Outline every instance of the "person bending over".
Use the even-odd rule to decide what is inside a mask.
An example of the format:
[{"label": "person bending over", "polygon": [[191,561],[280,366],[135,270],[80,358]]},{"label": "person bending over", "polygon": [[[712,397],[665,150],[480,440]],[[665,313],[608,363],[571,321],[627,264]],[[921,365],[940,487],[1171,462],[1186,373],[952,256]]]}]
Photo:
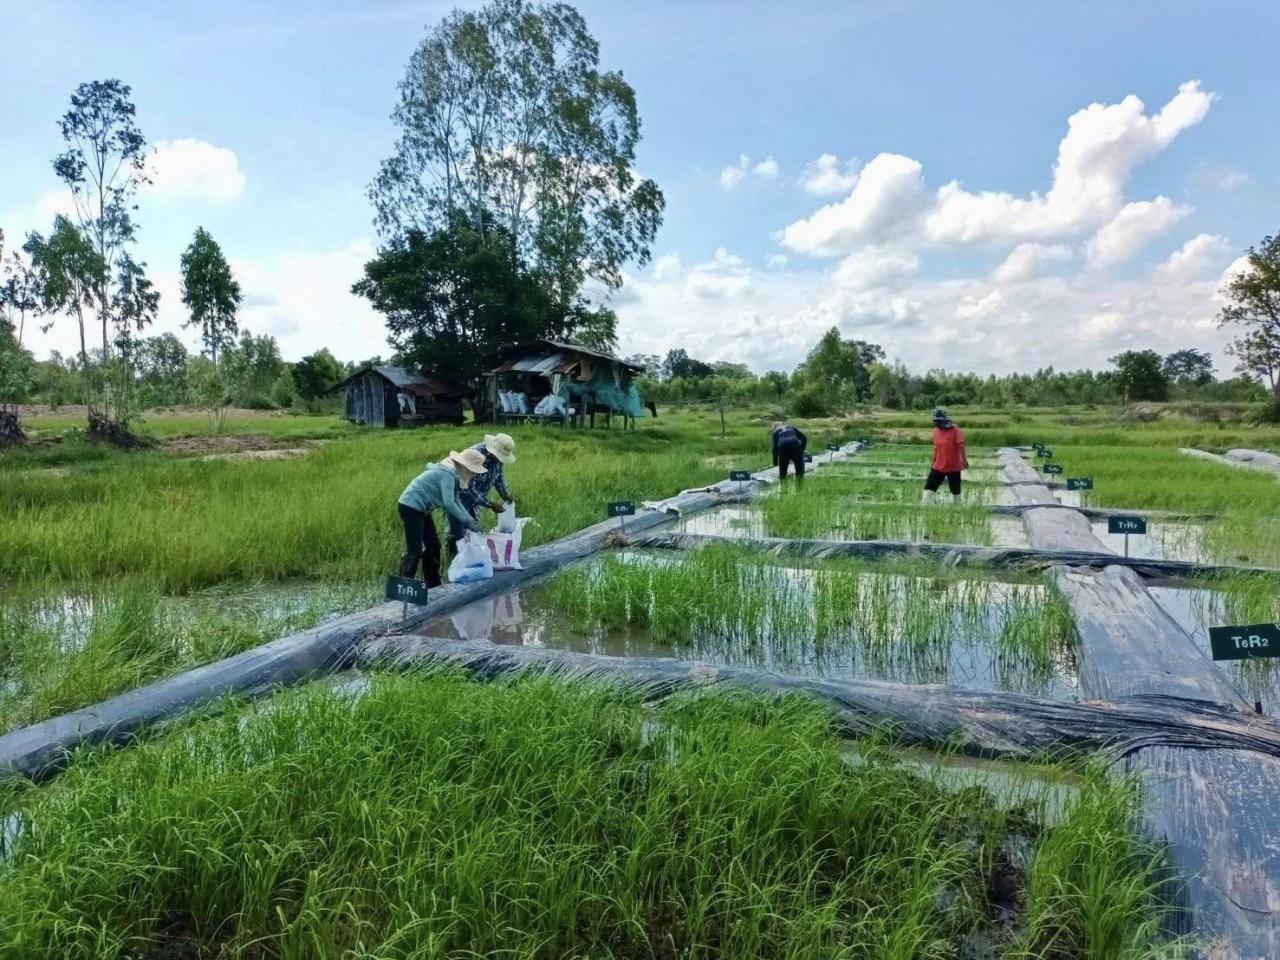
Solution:
[{"label": "person bending over", "polygon": [[943,480],[946,480],[954,503],[959,503],[962,489],[962,471],[968,468],[964,435],[962,430],[952,422],[943,408],[939,407],[933,411],[934,432],[933,436],[934,454],[932,465],[926,480],[922,501],[929,502],[938,490]]},{"label": "person bending over", "polygon": [[807,437],[794,425],[775,421],[772,430],[773,465],[779,467],[779,480],[785,480],[789,467],[793,466],[798,481],[802,480],[805,472],[804,461],[804,454],[807,444]]},{"label": "person bending over", "polygon": [[424,580],[428,587],[439,587],[442,582],[440,567],[441,547],[431,513],[440,508],[451,523],[456,521],[463,530],[481,531],[478,524],[459,501],[460,492],[468,487],[475,477],[485,472],[484,457],[473,448],[460,452],[455,451],[439,463],[431,465],[414,479],[403,492],[398,503],[398,512],[403,525],[406,549],[400,565],[400,576],[414,577],[421,560]]},{"label": "person bending over", "polygon": [[[459,498],[464,508],[473,520],[477,520],[481,507],[498,513],[515,502],[505,483],[504,466],[515,462],[514,441],[508,434],[501,433],[493,435],[486,435],[484,441],[469,448],[483,456],[485,471],[473,478],[468,486],[462,490]],[[448,519],[447,551],[451,557],[456,555],[458,542],[465,532],[463,526],[451,515]],[[495,489],[501,499],[501,503],[491,503],[488,498],[490,488]]]}]

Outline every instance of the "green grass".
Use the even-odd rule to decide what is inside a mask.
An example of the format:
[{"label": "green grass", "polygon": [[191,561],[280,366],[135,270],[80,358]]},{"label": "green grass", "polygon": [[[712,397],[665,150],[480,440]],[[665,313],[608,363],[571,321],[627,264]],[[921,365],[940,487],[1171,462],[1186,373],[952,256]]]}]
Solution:
[{"label": "green grass", "polygon": [[967,945],[989,944],[983,957],[1124,959],[1156,956],[1158,852],[1133,841],[1137,808],[1130,788],[1091,775],[1051,827],[1041,827],[1035,808],[1003,809],[977,788],[951,792],[871,745],[851,764],[824,711],[795,697],[774,705],[740,696],[705,696],[648,709],[615,693],[542,681],[484,687],[459,678],[374,677],[362,697],[319,688],[283,695],[267,710],[207,719],[122,755],[96,754],[47,789],[22,791],[10,800],[22,826],[0,881],[7,922],[0,926],[0,954],[15,960],[189,956],[291,960],[295,958],[580,957],[944,958],[960,956]]},{"label": "green grass", "polygon": [[800,570],[730,546],[694,550],[684,560],[606,557],[597,563],[563,570],[550,583],[546,593],[553,610],[567,619],[572,629],[591,635],[629,627],[645,630],[652,641],[667,646],[671,655],[796,670],[812,669],[921,682],[943,681],[977,655],[992,665],[990,680],[1005,688],[1040,692],[1073,668],[1074,622],[1062,596],[1039,582],[1011,584],[943,574],[924,564],[889,566],[848,560],[828,561]]},{"label": "green grass", "polygon": [[181,599],[167,598],[154,589],[137,584],[111,585],[76,594],[53,595],[23,590],[0,603],[0,733],[105,699],[179,670],[220,659],[296,631],[311,627],[334,615],[368,607],[380,596],[376,585],[323,587],[292,585],[277,589],[212,590]]}]

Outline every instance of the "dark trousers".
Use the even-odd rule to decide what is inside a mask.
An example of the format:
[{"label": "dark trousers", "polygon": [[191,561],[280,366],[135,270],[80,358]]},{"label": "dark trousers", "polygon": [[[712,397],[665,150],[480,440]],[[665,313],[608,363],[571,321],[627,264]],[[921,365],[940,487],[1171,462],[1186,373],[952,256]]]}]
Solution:
[{"label": "dark trousers", "polygon": [[400,565],[400,576],[414,578],[420,561],[423,569],[423,579],[430,588],[442,585],[441,570],[441,545],[431,516],[401,503],[397,508],[403,525],[406,549]]},{"label": "dark trousers", "polygon": [[789,467],[794,467],[797,479],[803,479],[805,473],[804,454],[803,446],[796,440],[779,444],[777,451],[777,457],[780,480],[786,478]]},{"label": "dark trousers", "polygon": [[961,492],[961,471],[944,472],[931,468],[925,483],[925,490],[936,493],[945,477],[951,494],[958,496]]}]

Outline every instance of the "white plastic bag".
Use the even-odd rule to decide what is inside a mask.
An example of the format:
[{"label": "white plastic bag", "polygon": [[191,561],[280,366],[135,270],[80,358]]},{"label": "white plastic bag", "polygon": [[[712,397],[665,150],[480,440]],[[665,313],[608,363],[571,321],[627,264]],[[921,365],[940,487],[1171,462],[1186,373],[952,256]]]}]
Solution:
[{"label": "white plastic bag", "polygon": [[523,569],[520,563],[519,556],[523,527],[531,518],[517,518],[514,504],[510,504],[498,514],[497,523],[494,529],[485,536],[490,562],[494,570]]},{"label": "white plastic bag", "polygon": [[492,578],[494,567],[490,559],[490,553],[483,537],[468,531],[458,543],[458,553],[449,566],[448,572],[450,583],[467,583]]},{"label": "white plastic bag", "polygon": [[514,503],[508,503],[503,510],[498,513],[495,529],[498,532],[510,534],[516,532],[520,526],[516,518],[516,508]]}]

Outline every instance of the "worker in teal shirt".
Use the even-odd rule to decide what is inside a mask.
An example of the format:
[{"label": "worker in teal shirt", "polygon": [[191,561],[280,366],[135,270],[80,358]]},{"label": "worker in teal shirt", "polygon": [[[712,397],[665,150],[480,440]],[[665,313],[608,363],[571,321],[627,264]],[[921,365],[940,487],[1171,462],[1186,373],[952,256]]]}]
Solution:
[{"label": "worker in teal shirt", "polygon": [[441,586],[442,581],[440,569],[441,546],[431,514],[434,509],[441,509],[446,517],[466,530],[480,532],[480,526],[460,502],[459,496],[475,476],[485,472],[484,457],[472,448],[459,453],[455,451],[439,463],[430,466],[410,483],[399,498],[398,511],[403,525],[406,549],[400,565],[400,576],[415,577],[420,560],[423,568],[423,579],[429,587]]}]

